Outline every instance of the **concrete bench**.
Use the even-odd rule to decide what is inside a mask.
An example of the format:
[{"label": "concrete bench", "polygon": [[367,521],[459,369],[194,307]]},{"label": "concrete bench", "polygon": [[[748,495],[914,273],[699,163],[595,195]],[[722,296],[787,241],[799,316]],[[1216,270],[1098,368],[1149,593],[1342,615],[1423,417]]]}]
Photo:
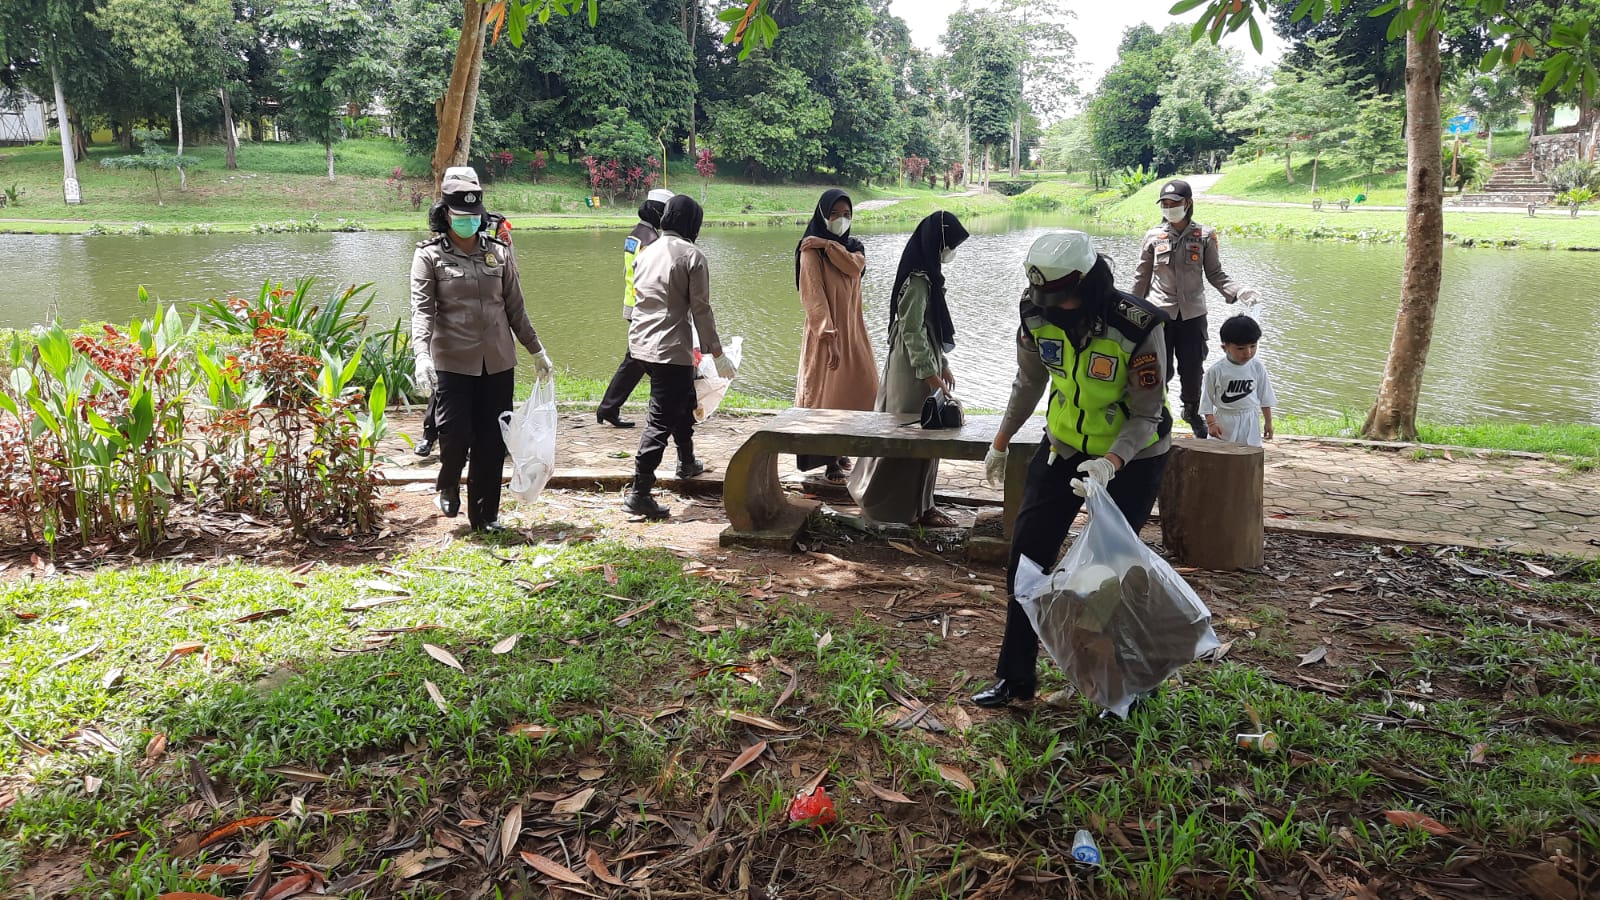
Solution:
[{"label": "concrete bench", "polygon": [[[820,506],[820,502],[791,495],[782,490],[778,472],[778,456],[798,454],[916,459],[983,460],[1001,421],[999,416],[968,416],[962,429],[925,430],[917,425],[917,415],[792,408],[765,421],[733,455],[725,470],[723,502],[730,524],[721,535],[721,544],[792,549],[808,519]],[[1009,537],[1021,500],[1028,464],[1044,432],[1037,416],[1013,438],[1005,481],[1004,534]]]}]

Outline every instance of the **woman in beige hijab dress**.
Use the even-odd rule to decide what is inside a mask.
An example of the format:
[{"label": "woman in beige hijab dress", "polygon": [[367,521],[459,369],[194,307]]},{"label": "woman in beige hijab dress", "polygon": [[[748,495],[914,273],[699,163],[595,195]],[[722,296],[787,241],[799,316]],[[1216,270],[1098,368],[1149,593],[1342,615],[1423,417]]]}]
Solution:
[{"label": "woman in beige hijab dress", "polygon": [[[845,192],[834,188],[824,193],[796,250],[796,281],[807,320],[802,338],[795,406],[803,408],[872,411],[879,385],[872,348],[863,317],[862,279],[866,263],[864,245],[849,236],[853,204]],[[843,484],[852,465],[847,457],[800,455],[797,461],[802,472],[825,466],[825,479],[836,484]]]}]

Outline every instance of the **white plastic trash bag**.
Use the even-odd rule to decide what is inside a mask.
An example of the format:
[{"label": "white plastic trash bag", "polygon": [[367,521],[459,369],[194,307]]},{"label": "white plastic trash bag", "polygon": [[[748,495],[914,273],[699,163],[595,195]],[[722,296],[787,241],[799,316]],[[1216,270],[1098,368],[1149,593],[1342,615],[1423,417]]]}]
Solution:
[{"label": "white plastic trash bag", "polygon": [[[701,356],[696,373],[695,384],[697,403],[694,413],[696,423],[703,422],[715,413],[729,390],[732,379],[721,378],[716,371],[714,356],[706,354]],[[736,373],[741,364],[742,338],[736,336],[723,345],[724,356],[732,363]]]},{"label": "white plastic trash bag", "polygon": [[1063,560],[1049,576],[1024,555],[1015,578],[1016,598],[1029,617],[1046,651],[1085,696],[1123,719],[1134,699],[1156,688],[1186,664],[1220,646],[1210,624],[1211,612],[1171,566],[1138,538],[1103,486],[1092,484],[1086,504],[1090,520]]},{"label": "white plastic trash bag", "polygon": [[521,502],[534,502],[551,477],[555,465],[557,414],[554,378],[537,379],[528,398],[518,408],[500,414],[499,422],[503,438],[512,462],[512,474],[509,487],[511,494]]}]

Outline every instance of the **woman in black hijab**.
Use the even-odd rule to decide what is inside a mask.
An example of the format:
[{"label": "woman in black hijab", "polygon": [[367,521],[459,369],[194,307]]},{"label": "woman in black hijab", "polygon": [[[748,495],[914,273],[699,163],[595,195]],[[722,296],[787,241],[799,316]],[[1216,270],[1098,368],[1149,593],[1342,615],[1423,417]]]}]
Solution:
[{"label": "woman in black hijab", "polygon": [[[888,332],[889,348],[875,408],[879,411],[918,415],[926,399],[936,391],[951,392],[956,384],[945,355],[955,346],[955,329],[947,306],[943,267],[969,235],[954,214],[942,210],[925,218],[916,228],[903,251],[894,282]],[[938,460],[861,459],[849,481],[850,492],[870,521],[913,524],[938,528],[954,527],[957,523],[934,506]]]},{"label": "woman in black hijab", "polygon": [[[862,278],[866,263],[865,247],[850,235],[853,204],[845,192],[834,188],[823,195],[796,250],[796,282],[806,319],[801,341],[795,405],[801,408],[851,410],[873,410],[878,390],[878,373],[862,310]],[[852,463],[845,457],[800,455],[798,462],[802,472],[825,466],[824,479],[835,484],[844,484]]]}]

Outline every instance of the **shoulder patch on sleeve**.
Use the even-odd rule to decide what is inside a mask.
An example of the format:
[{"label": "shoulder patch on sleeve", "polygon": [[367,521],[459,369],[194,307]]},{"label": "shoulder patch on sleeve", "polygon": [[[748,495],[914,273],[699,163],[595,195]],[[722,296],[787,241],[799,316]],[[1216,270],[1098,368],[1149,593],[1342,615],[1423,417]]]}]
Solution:
[{"label": "shoulder patch on sleeve", "polygon": [[1160,367],[1156,354],[1147,352],[1133,357],[1130,362],[1130,369],[1134,384],[1141,389],[1152,389],[1160,385]]},{"label": "shoulder patch on sleeve", "polygon": [[625,239],[624,246],[625,252],[635,253],[640,249],[641,243],[637,237],[630,235]]}]

